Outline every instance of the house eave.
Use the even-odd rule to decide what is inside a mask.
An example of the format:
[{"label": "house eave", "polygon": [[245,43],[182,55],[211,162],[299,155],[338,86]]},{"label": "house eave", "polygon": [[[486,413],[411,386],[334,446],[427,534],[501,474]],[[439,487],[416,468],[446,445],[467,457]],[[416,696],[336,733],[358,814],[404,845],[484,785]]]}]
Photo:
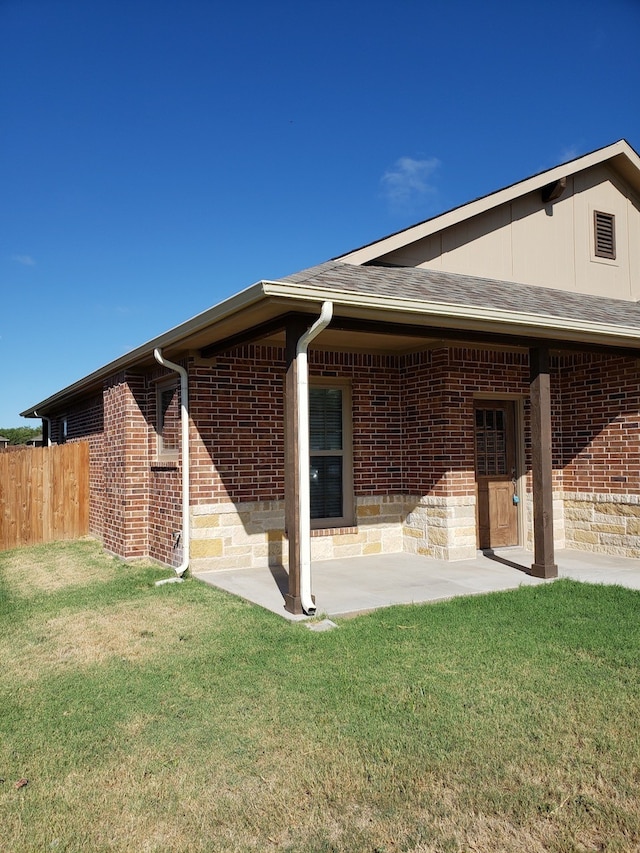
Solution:
[{"label": "house eave", "polygon": [[258,282],[209,309],[143,344],[135,349],[116,359],[20,413],[22,417],[31,418],[63,406],[70,400],[101,387],[103,380],[123,370],[135,367],[154,363],[153,352],[156,347],[170,354],[184,348],[189,339],[200,332],[248,308],[264,298],[262,282]]},{"label": "house eave", "polygon": [[314,286],[309,288],[298,284],[264,281],[263,285],[265,294],[274,298],[284,298],[301,303],[310,302],[316,307],[325,301],[332,301],[340,315],[360,319],[387,321],[393,316],[393,322],[419,326],[428,320],[430,325],[436,324],[442,328],[483,332],[536,339],[554,340],[614,347],[640,348],[640,329],[636,328],[560,317],[440,302],[434,302],[404,298],[400,299],[379,294],[369,295],[346,290]]},{"label": "house eave", "polygon": [[382,323],[391,322],[419,328],[426,325],[460,332],[463,339],[465,332],[480,332],[507,338],[521,337],[523,346],[527,346],[529,341],[542,340],[638,350],[640,356],[640,329],[631,327],[487,307],[405,298],[289,282],[265,280],[257,283],[180,325],[145,343],[22,412],[21,417],[33,418],[59,410],[72,400],[101,388],[104,380],[124,370],[154,365],[153,352],[155,347],[172,356],[198,346],[198,336],[205,336],[210,341],[221,340],[228,336],[231,321],[238,328],[251,328],[259,311],[270,318],[289,311],[317,312],[324,301],[334,302],[336,316]]}]

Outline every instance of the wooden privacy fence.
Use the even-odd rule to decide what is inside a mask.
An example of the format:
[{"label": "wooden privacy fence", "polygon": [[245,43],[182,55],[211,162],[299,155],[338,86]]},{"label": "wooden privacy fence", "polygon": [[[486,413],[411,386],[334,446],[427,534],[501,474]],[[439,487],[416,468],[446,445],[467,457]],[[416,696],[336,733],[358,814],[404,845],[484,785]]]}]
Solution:
[{"label": "wooden privacy fence", "polygon": [[89,442],[83,441],[53,447],[11,448],[0,452],[0,550],[63,539],[74,539],[89,533]]}]

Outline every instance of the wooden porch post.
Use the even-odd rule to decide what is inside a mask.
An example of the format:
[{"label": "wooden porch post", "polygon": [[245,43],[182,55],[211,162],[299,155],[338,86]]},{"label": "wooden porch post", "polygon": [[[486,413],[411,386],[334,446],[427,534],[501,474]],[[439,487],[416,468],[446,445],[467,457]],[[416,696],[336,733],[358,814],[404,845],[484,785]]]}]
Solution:
[{"label": "wooden porch post", "polygon": [[301,603],[300,584],[301,551],[299,515],[299,481],[298,458],[299,453],[298,440],[298,395],[296,349],[298,341],[307,329],[308,323],[302,318],[292,318],[286,324],[286,368],[285,391],[285,522],[288,541],[288,592],[285,596],[285,609],[294,614],[304,613]]},{"label": "wooden porch post", "polygon": [[533,497],[534,547],[534,561],[531,567],[532,576],[544,578],[557,578],[558,570],[554,557],[553,524],[552,459],[552,444],[549,357],[549,350],[546,345],[530,349],[531,440],[532,462]]}]

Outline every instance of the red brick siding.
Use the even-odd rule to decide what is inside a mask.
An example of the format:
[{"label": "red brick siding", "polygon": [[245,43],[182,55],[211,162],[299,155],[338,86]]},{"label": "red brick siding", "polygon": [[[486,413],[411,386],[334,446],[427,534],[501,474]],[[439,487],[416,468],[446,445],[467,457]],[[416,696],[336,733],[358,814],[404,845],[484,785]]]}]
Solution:
[{"label": "red brick siding", "polygon": [[[522,395],[526,454],[529,465],[529,372],[527,352],[490,352],[470,347],[444,347],[406,356],[310,351],[310,376],[348,380],[352,391],[354,484],[356,496],[396,494],[470,495],[475,492],[473,418],[473,395]],[[167,463],[156,456],[156,380],[176,375],[158,367],[146,376],[122,373],[105,382],[103,392],[67,408],[68,440],[90,439],[91,527],[108,549],[127,557],[150,556],[175,566],[181,559],[181,547],[175,547],[175,534],[181,530],[181,459]],[[247,345],[220,356],[211,365],[189,360],[191,427],[191,487],[193,504],[282,500],[284,496],[284,353],[281,347]],[[552,360],[552,415],[555,486],[571,492],[636,493],[640,485],[640,396],[636,359],[579,354]],[[51,440],[59,440],[60,419],[53,416]]]},{"label": "red brick siding", "polygon": [[640,486],[640,373],[637,359],[581,354],[561,359],[561,387],[564,401],[563,422],[564,445],[563,449],[564,487],[567,492],[592,492],[604,494],[637,493]]},{"label": "red brick siding", "polygon": [[[284,388],[285,366],[283,349],[274,347],[246,346],[217,358],[214,366],[194,364],[190,406],[197,437],[192,455],[193,503],[200,504],[229,500],[236,502],[284,500]],[[352,390],[354,463],[354,486],[356,494],[392,494],[402,490],[401,426],[399,371],[392,357],[312,351],[309,358],[310,378],[319,377],[350,381]]]},{"label": "red brick siding", "polygon": [[197,505],[229,500],[239,502],[281,499],[284,495],[284,355],[282,349],[275,347],[246,346],[218,357],[213,365],[196,364],[191,368],[190,399],[191,416],[197,437],[192,452],[192,502]]},{"label": "red brick siding", "polygon": [[142,376],[121,373],[104,384],[104,475],[105,517],[103,529],[103,541],[106,548],[127,558],[147,556],[148,551],[148,478],[149,474],[148,445],[148,429],[145,417],[147,402],[146,382]]},{"label": "red brick siding", "polygon": [[403,492],[403,464],[402,419],[400,385],[400,372],[397,359],[392,356],[355,353],[338,353],[311,351],[309,360],[310,382],[314,377],[333,378],[350,381],[352,397],[353,460],[354,490],[355,496],[397,494]]},{"label": "red brick siding", "polygon": [[148,549],[149,556],[167,565],[178,566],[182,560],[182,544],[179,538],[182,530],[182,457],[179,453],[174,460],[168,461],[158,456],[157,413],[157,386],[168,381],[175,383],[177,390],[170,408],[165,414],[165,432],[173,445],[179,447],[181,440],[181,409],[180,378],[176,373],[158,366],[147,376],[147,419],[148,423],[147,446],[149,466]]},{"label": "red brick siding", "polygon": [[148,515],[149,541],[149,556],[169,565],[178,566],[182,558],[182,546],[179,538],[182,528],[182,496],[181,465],[173,467],[151,467],[149,479],[149,511]]},{"label": "red brick siding", "polygon": [[[473,495],[475,491],[474,424],[474,395],[527,395],[529,390],[528,356],[524,353],[492,352],[472,348],[452,347],[418,353],[404,358],[402,371],[405,449],[405,488],[407,493],[438,496],[453,495]],[[529,419],[525,410],[525,423]]]},{"label": "red brick siding", "polygon": [[[310,376],[349,381],[352,391],[354,486],[355,495],[393,494],[470,495],[475,493],[473,414],[474,395],[529,395],[528,354],[455,347],[424,352],[405,357],[312,350],[309,357]],[[284,498],[284,350],[250,345],[218,357],[213,365],[195,365],[192,370],[191,411],[197,437],[192,457],[193,502],[203,504],[227,500],[238,502]],[[557,381],[552,377],[552,395],[556,485],[561,484],[561,393]],[[529,448],[528,400],[525,404],[525,434]]]}]

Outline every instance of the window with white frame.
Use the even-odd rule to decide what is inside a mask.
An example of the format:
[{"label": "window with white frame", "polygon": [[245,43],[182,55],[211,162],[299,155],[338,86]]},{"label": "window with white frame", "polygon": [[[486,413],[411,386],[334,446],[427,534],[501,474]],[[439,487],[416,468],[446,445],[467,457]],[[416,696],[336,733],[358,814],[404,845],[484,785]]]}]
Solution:
[{"label": "window with white frame", "polygon": [[312,528],[348,526],[353,523],[353,490],[350,392],[348,385],[330,384],[321,384],[314,382],[309,389],[310,463],[310,502]]},{"label": "window with white frame", "polygon": [[180,447],[181,427],[181,415],[180,392],[178,383],[172,380],[158,385],[156,389],[156,415],[157,453],[159,458],[174,459],[178,457]]}]

